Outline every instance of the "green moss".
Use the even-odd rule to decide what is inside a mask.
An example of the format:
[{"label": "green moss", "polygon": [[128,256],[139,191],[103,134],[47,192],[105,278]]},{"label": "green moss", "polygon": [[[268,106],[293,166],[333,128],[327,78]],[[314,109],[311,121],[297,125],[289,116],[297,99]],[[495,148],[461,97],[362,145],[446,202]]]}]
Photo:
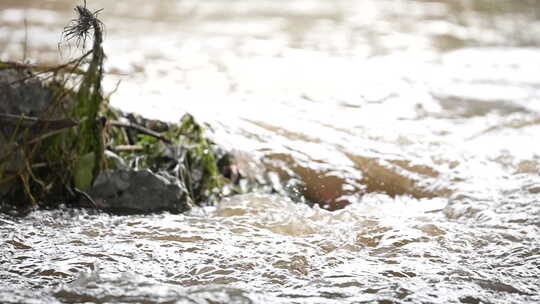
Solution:
[{"label": "green moss", "polygon": [[[213,194],[219,194],[222,186],[222,180],[218,171],[216,158],[211,145],[204,135],[204,130],[201,125],[196,122],[192,115],[186,114],[182,119],[179,128],[173,128],[172,133],[170,136],[185,147],[187,147],[182,158],[182,166],[179,167],[180,172],[179,176],[189,191],[190,196],[195,200],[200,199],[201,195],[211,196]],[[200,179],[195,180],[192,173],[197,171],[201,173]]]}]

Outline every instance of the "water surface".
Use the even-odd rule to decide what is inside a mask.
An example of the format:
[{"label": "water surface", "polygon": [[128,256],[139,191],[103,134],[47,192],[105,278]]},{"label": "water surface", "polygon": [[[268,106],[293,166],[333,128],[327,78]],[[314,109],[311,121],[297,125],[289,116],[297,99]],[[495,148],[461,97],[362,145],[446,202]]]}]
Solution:
[{"label": "water surface", "polygon": [[[289,195],[252,194],[231,198],[215,206],[183,215],[114,216],[77,210],[38,211],[23,219],[0,216],[0,300],[10,303],[487,303],[539,303],[538,287],[540,280],[540,102],[540,6],[534,1],[362,1],[344,0],[246,1],[95,1],[87,3],[92,9],[105,8],[100,15],[106,24],[107,90],[112,91],[121,80],[111,104],[152,117],[176,122],[186,110],[213,127],[212,138],[242,159],[241,172],[257,176],[265,166],[277,172],[273,177]],[[61,57],[57,53],[62,29],[73,16],[72,1],[3,1],[0,5],[0,59],[55,63],[77,54],[77,50],[61,44]]]}]

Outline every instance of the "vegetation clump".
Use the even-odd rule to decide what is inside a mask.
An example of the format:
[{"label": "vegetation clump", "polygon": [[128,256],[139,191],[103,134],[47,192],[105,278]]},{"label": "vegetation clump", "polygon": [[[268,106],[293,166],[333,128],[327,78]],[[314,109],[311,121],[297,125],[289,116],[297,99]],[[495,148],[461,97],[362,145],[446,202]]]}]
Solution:
[{"label": "vegetation clump", "polygon": [[0,200],[2,204],[26,209],[37,206],[55,206],[59,203],[87,204],[99,206],[88,193],[97,177],[108,169],[120,168],[134,170],[148,169],[174,177],[191,205],[210,202],[223,195],[222,187],[225,182],[230,182],[230,162],[222,161],[230,158],[205,137],[204,129],[191,115],[186,114],[177,125],[143,119],[132,114],[127,115],[108,106],[108,100],[104,97],[101,84],[104,76],[103,24],[98,18],[99,11],[91,12],[84,1],[84,6],[77,6],[75,10],[78,15],[63,31],[64,39],[84,48],[88,39],[93,38],[92,48],[81,56],[63,65],[51,67],[44,67],[11,62],[0,62],[0,105],[0,138]]}]

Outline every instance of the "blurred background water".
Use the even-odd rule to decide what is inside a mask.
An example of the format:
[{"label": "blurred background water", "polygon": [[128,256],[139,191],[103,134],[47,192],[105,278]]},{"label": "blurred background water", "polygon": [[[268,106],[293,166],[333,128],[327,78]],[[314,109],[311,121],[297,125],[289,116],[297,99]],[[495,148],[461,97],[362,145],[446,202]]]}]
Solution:
[{"label": "blurred background water", "polygon": [[[185,215],[115,216],[75,210],[39,211],[19,220],[0,214],[0,301],[8,303],[449,303],[539,303],[538,284],[540,280],[540,74],[540,3],[532,0],[362,0],[290,0],[205,0],[115,1],[93,0],[86,5],[92,10],[105,9],[99,14],[106,26],[107,76],[105,86],[110,93],[121,82],[111,99],[112,105],[152,117],[176,122],[187,110],[212,127],[212,138],[242,159],[241,172],[256,176],[266,167],[276,172],[275,179],[297,196],[251,194],[232,198],[213,208],[199,209]],[[62,29],[74,15],[74,1],[1,0],[0,5],[0,59],[47,63],[62,62],[78,54],[77,48],[60,43]]]}]

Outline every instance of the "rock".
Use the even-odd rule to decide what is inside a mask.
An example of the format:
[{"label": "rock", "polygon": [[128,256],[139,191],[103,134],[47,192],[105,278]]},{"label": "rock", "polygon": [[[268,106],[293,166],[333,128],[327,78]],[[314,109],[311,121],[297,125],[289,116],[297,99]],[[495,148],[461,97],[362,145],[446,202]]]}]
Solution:
[{"label": "rock", "polygon": [[29,116],[40,116],[51,105],[53,98],[53,90],[49,88],[44,87],[39,79],[32,77],[31,73],[25,69],[0,69],[0,113],[19,114],[23,114]]},{"label": "rock", "polygon": [[[43,87],[38,79],[33,78],[25,79],[31,76],[30,71],[23,69],[11,69],[5,68],[0,70],[0,114],[7,114],[33,116],[44,111],[46,107],[52,101],[52,91]],[[23,157],[21,152],[17,147],[16,140],[19,138],[13,138],[13,132],[17,126],[0,121],[0,150],[1,170],[6,170],[7,172],[19,170],[23,165]],[[0,196],[5,195],[11,188],[11,183],[4,183],[0,185]],[[0,180],[2,176],[2,172],[0,170]]]},{"label": "rock", "polygon": [[167,210],[176,213],[185,211],[190,208],[185,189],[172,177],[167,176],[163,173],[159,174],[153,173],[149,170],[143,170],[139,171],[127,169],[118,169],[116,170],[107,170],[101,173],[97,178],[88,193],[101,208],[115,211],[131,213],[143,213]]},{"label": "rock", "polygon": [[[2,117],[0,128],[0,143],[9,139],[12,137],[14,130],[19,130],[21,134],[26,133],[21,131],[22,127],[28,128],[31,133],[41,132],[73,126],[72,123],[65,124],[65,120],[69,119],[66,114],[72,108],[74,101],[68,91],[64,92],[57,92],[53,89],[44,85],[40,79],[36,77],[26,68],[3,68],[0,61],[0,114],[7,114]],[[20,120],[16,118],[22,116],[29,118],[26,120]]]},{"label": "rock", "polygon": [[[54,90],[44,86],[41,80],[33,75],[29,69],[0,62],[0,180],[5,172],[17,172],[23,169],[25,156],[23,151],[24,143],[30,139],[48,131],[74,126],[75,123],[66,119],[67,105],[73,102],[67,102],[68,96],[61,99],[55,97]],[[12,181],[0,184],[0,197],[4,196],[13,189],[13,184],[16,179],[9,179]],[[26,116],[26,120],[19,119],[18,116]]]}]

